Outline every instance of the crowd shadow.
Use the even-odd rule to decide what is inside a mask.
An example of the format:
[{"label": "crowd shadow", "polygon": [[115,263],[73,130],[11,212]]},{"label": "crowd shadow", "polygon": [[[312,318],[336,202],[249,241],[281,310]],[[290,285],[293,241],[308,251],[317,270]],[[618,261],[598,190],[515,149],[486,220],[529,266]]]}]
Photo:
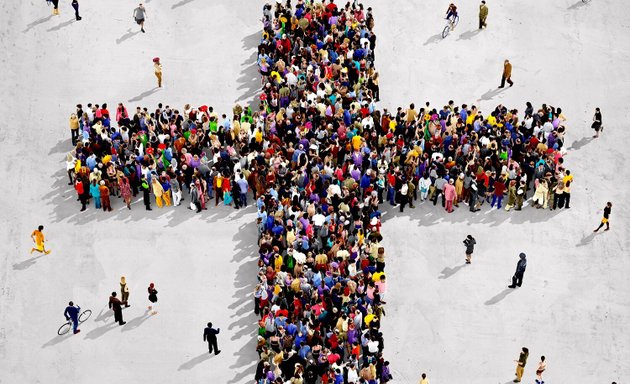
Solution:
[{"label": "crowd shadow", "polygon": [[469,40],[478,35],[481,31],[482,30],[477,28],[465,32],[459,35],[459,36],[457,40]]},{"label": "crowd shadow", "polygon": [[184,363],[179,366],[178,371],[186,370],[190,370],[199,364],[203,363],[205,361],[210,359],[210,358],[214,355],[207,352],[205,352],[194,358]]},{"label": "crowd shadow", "polygon": [[51,155],[61,153],[66,153],[70,152],[73,148],[70,137],[66,139],[63,139],[57,142],[55,146],[51,148],[48,154],[49,155]]},{"label": "crowd shadow", "polygon": [[160,90],[160,87],[157,86],[152,89],[146,91],[128,100],[128,102],[136,102],[141,100],[155,93],[159,90]]},{"label": "crowd shadow", "polygon": [[13,269],[16,270],[21,270],[19,271],[25,270],[29,268],[33,265],[37,263],[38,259],[39,259],[45,255],[39,255],[35,257],[32,257],[24,261],[19,263],[13,264]]},{"label": "crowd shadow", "polygon": [[133,31],[129,28],[126,33],[121,36],[120,38],[116,39],[116,43],[119,44],[120,44],[125,41],[138,34],[142,31],[139,30]]},{"label": "crowd shadow", "polygon": [[75,18],[71,18],[73,19],[68,20],[57,25],[47,30],[49,32],[59,31],[60,30],[72,24],[76,21]]},{"label": "crowd shadow", "polygon": [[241,226],[232,239],[235,251],[232,262],[239,264],[234,282],[232,297],[233,301],[228,307],[233,313],[231,317],[232,321],[228,327],[228,331],[232,334],[231,341],[247,338],[240,349],[235,354],[237,361],[229,367],[236,374],[228,383],[236,383],[247,377],[254,377],[257,360],[257,354],[255,350],[256,341],[257,317],[254,312],[253,292],[256,280],[257,266],[257,249],[256,245],[257,235],[255,222],[252,221]]},{"label": "crowd shadow", "polygon": [[26,33],[28,32],[35,27],[41,24],[45,23],[49,21],[54,17],[52,16],[54,15],[50,14],[46,17],[43,17],[36,20],[28,24],[26,29],[22,31],[22,33]]},{"label": "crowd shadow", "polygon": [[465,263],[460,265],[450,268],[452,267],[446,267],[441,271],[440,276],[437,277],[440,279],[448,279],[462,269],[466,265]]},{"label": "crowd shadow", "polygon": [[256,97],[261,88],[261,79],[258,71],[257,58],[257,48],[260,42],[262,31],[256,31],[255,33],[245,36],[242,40],[242,49],[246,51],[252,50],[251,55],[241,64],[242,70],[240,76],[237,80],[238,84],[237,90],[240,92],[240,96],[236,100],[236,102],[241,102],[246,101],[253,111],[257,110],[259,101]]},{"label": "crowd shadow", "polygon": [[189,3],[193,2],[195,0],[181,0],[180,2],[176,3],[171,6],[171,9],[175,9],[179,7],[181,7],[188,4]]},{"label": "crowd shadow", "polygon": [[496,295],[489,299],[484,303],[487,306],[496,304],[501,301],[507,296],[511,293],[516,289],[506,288],[505,289]]}]

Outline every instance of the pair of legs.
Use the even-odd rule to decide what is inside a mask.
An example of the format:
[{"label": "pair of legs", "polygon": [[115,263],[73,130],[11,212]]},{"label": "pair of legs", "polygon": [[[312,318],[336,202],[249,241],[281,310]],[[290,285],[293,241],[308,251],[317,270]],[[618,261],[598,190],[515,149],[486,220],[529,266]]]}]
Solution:
[{"label": "pair of legs", "polygon": [[499,196],[493,194],[491,205],[491,207],[494,207],[495,203],[498,201],[497,209],[499,209],[503,206],[501,204],[503,199],[503,195]]},{"label": "pair of legs", "polygon": [[[507,287],[511,288],[515,288],[516,286],[521,287],[523,280],[523,278],[524,274],[518,272],[514,274],[512,278],[512,284],[509,286]],[[520,377],[519,380],[520,382]]]},{"label": "pair of legs", "polygon": [[471,264],[472,253],[468,254],[470,253],[466,253],[466,264]]},{"label": "pair of legs", "polygon": [[505,83],[507,80],[507,82],[510,86],[510,88],[514,84],[512,80],[511,81],[511,76],[502,76],[501,84],[499,88],[503,88],[505,87]]},{"label": "pair of legs", "polygon": [[610,229],[609,224],[609,223],[608,219],[604,218],[601,221],[600,225],[592,232],[598,232],[598,230],[602,228],[605,224],[606,228],[605,231],[607,231]]},{"label": "pair of legs", "polygon": [[31,254],[35,251],[36,251],[43,254],[48,254],[52,251],[50,250],[46,250],[45,247],[44,243],[36,243],[36,246],[32,248],[30,252]]},{"label": "pair of legs", "polygon": [[217,355],[222,351],[218,349],[216,337],[215,339],[206,341],[208,342],[208,347],[210,355],[214,350],[215,355]]}]

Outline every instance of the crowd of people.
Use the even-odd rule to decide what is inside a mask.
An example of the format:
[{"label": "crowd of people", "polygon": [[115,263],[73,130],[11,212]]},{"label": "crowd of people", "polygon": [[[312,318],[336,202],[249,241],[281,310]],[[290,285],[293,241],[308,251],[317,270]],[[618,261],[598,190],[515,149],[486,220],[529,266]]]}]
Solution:
[{"label": "crowd of people", "polygon": [[501,210],[506,195],[505,210],[520,210],[532,195],[531,207],[548,209],[569,208],[573,177],[564,164],[565,117],[560,108],[545,104],[536,109],[528,102],[523,112],[500,105],[483,113],[477,105],[447,103],[440,107],[411,105],[391,111],[379,108],[379,76],[374,66],[376,41],[372,11],[356,1],[338,5],[332,0],[323,3],[299,1],[292,6],[290,2],[263,6],[263,34],[256,56],[263,84],[258,109],[235,105],[230,115],[219,115],[210,106],[175,108],[160,104],[154,110],[138,107],[131,114],[121,102],[111,114],[106,104],[79,105],[69,120],[74,148],[67,156],[68,183],[74,186],[84,211],[93,199],[95,208],[112,211],[112,197],[119,197],[130,210],[133,198],[141,193],[145,208],[179,206],[184,199],[187,207],[197,213],[220,204],[246,208],[250,192],[257,210],[260,273],[255,291],[255,310],[259,317],[257,382],[326,383],[387,383],[393,376],[383,355],[384,342],[380,327],[387,292],[386,253],[381,243],[381,205],[386,203],[403,210],[419,201],[440,205],[447,215],[464,203],[470,211],[478,211],[484,203]]}]

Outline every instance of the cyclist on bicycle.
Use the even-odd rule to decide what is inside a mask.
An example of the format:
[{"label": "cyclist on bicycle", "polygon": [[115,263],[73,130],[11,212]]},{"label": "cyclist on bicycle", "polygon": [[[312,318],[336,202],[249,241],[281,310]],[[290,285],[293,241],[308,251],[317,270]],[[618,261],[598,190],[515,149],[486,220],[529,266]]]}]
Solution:
[{"label": "cyclist on bicycle", "polygon": [[74,302],[70,301],[64,312],[64,315],[67,321],[72,321],[73,325],[73,333],[76,334],[80,332],[80,330],[76,327],[78,327],[79,321],[78,316],[79,318],[80,307],[78,306],[74,306]]},{"label": "cyclist on bicycle", "polygon": [[446,13],[446,18],[448,21],[449,19],[451,23],[454,23],[455,19],[456,18],[458,14],[457,11],[457,7],[454,3],[450,3]]}]

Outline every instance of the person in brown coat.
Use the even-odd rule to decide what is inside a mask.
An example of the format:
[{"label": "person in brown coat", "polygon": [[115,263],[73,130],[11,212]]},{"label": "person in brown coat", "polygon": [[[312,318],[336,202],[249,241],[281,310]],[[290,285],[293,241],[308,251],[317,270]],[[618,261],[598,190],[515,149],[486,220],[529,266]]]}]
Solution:
[{"label": "person in brown coat", "polygon": [[481,29],[488,26],[486,22],[488,14],[488,8],[485,0],[482,0],[480,5],[479,16],[479,29]]},{"label": "person in brown coat", "polygon": [[104,180],[100,180],[99,192],[100,191],[101,204],[104,211],[112,211],[112,209],[110,203],[110,191],[106,184]]},{"label": "person in brown coat", "polygon": [[511,80],[512,66],[510,62],[506,59],[504,62],[504,68],[502,77],[501,84],[498,88],[504,88],[506,80],[509,83],[510,87],[513,86],[513,81]]}]

